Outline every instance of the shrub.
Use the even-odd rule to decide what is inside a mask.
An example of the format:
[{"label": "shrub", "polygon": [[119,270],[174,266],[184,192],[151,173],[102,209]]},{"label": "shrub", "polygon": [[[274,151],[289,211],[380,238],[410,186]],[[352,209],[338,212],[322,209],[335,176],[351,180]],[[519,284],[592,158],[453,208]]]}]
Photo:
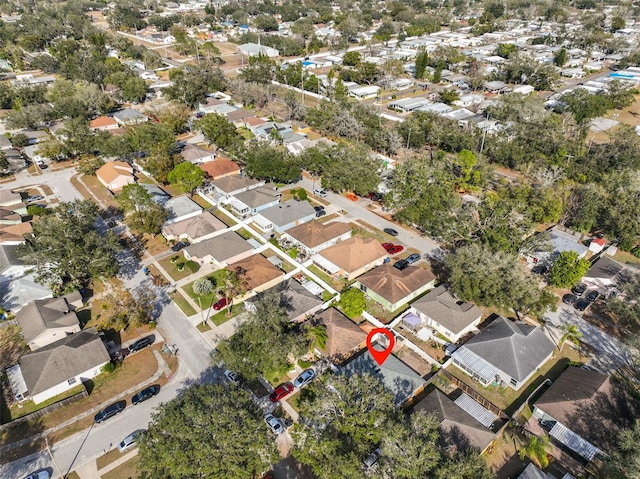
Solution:
[{"label": "shrub", "polygon": [[191,260],[190,260],[186,262],[186,267],[193,273],[194,273],[198,271],[200,267],[199,264]]},{"label": "shrub", "polygon": [[182,272],[184,270],[185,266],[185,262],[184,261],[180,261],[176,263],[176,267],[179,272]]},{"label": "shrub", "polygon": [[116,368],[116,365],[112,362],[108,362],[101,369],[103,373],[109,373],[113,372]]},{"label": "shrub", "polygon": [[309,368],[313,363],[310,361],[303,360],[299,360],[298,363],[299,366],[304,369]]},{"label": "shrub", "polygon": [[637,246],[631,250],[631,254],[637,258],[640,258],[640,246]]}]

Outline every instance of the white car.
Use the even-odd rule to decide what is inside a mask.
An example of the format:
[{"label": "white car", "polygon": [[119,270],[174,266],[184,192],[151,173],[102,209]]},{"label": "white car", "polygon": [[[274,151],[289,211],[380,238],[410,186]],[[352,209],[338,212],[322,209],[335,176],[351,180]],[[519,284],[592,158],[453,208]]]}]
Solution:
[{"label": "white car", "polygon": [[323,198],[327,196],[327,194],[325,190],[321,189],[314,189],[313,192],[314,195],[318,197]]},{"label": "white car", "polygon": [[303,387],[309,383],[314,379],[316,375],[314,369],[305,369],[293,382],[294,387],[299,388]]},{"label": "white car", "polygon": [[271,414],[266,414],[264,418],[265,423],[268,425],[274,434],[278,435],[284,432],[284,427],[282,421]]},{"label": "white car", "polygon": [[118,448],[119,452],[123,453],[135,446],[141,434],[145,430],[137,430],[132,433],[126,437],[119,443]]},{"label": "white car", "polygon": [[43,470],[36,471],[25,477],[24,479],[50,479],[51,475],[49,471],[43,469]]},{"label": "white car", "polygon": [[229,370],[224,370],[224,374],[228,381],[235,385],[235,386],[239,386],[240,382],[237,374],[236,373]]}]

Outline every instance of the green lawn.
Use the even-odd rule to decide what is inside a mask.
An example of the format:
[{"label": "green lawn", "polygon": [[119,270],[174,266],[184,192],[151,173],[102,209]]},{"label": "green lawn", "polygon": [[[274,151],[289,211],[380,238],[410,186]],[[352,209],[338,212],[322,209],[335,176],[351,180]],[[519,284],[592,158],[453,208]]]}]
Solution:
[{"label": "green lawn", "polygon": [[227,316],[227,309],[218,312],[209,318],[215,325],[219,326],[229,320],[245,312],[245,307],[244,302],[242,303],[232,305],[232,311],[231,316]]},{"label": "green lawn", "polygon": [[28,415],[45,407],[73,396],[85,390],[84,384],[80,384],[75,387],[59,395],[36,405],[32,400],[22,402],[19,406],[17,402],[10,408],[11,420]]},{"label": "green lawn", "polygon": [[139,456],[135,456],[129,460],[103,475],[102,474],[102,479],[135,479],[139,477],[137,471],[136,467],[139,460]]},{"label": "green lawn", "polygon": [[212,212],[213,215],[221,221],[227,226],[230,227],[238,223],[236,220],[223,213],[222,213],[217,209]]},{"label": "green lawn", "polygon": [[312,264],[308,269],[312,272],[327,284],[331,286],[339,292],[343,290],[347,283],[347,282],[344,278],[340,278],[335,280],[328,274],[323,271],[316,266]]},{"label": "green lawn", "polygon": [[390,311],[385,308],[372,299],[366,298],[366,311],[368,312],[381,321],[382,323],[387,324],[393,319],[405,311],[409,308],[409,304],[406,304],[394,311]]},{"label": "green lawn", "polygon": [[170,295],[172,299],[185,315],[185,316],[189,317],[195,315],[197,312],[184,297],[181,293],[175,292]]},{"label": "green lawn", "polygon": [[212,304],[218,301],[219,297],[216,290],[210,294],[200,296],[194,293],[193,288],[194,281],[188,284],[183,287],[184,292],[190,296],[198,306],[200,306],[204,311],[211,307]]}]

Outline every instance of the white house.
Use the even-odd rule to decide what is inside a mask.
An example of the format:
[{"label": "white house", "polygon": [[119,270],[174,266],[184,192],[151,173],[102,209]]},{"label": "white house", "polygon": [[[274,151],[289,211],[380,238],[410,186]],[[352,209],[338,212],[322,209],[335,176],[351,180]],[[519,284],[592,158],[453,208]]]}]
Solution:
[{"label": "white house", "polygon": [[377,97],[380,90],[380,88],[374,85],[366,86],[357,88],[351,89],[348,94],[352,97],[361,100],[373,98]]}]

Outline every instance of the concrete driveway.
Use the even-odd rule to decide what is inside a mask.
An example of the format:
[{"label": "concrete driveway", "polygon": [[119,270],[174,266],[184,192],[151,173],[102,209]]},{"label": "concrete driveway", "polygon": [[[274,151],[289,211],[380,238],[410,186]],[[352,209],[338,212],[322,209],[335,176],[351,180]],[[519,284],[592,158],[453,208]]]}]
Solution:
[{"label": "concrete driveway", "polygon": [[603,373],[610,373],[622,366],[630,363],[630,356],[625,345],[619,339],[614,337],[592,324],[583,319],[583,313],[578,311],[570,305],[560,303],[556,312],[549,312],[543,317],[552,328],[547,328],[557,342],[563,334],[562,326],[566,324],[576,324],[583,335],[582,342],[591,347],[594,352],[588,364]]}]

